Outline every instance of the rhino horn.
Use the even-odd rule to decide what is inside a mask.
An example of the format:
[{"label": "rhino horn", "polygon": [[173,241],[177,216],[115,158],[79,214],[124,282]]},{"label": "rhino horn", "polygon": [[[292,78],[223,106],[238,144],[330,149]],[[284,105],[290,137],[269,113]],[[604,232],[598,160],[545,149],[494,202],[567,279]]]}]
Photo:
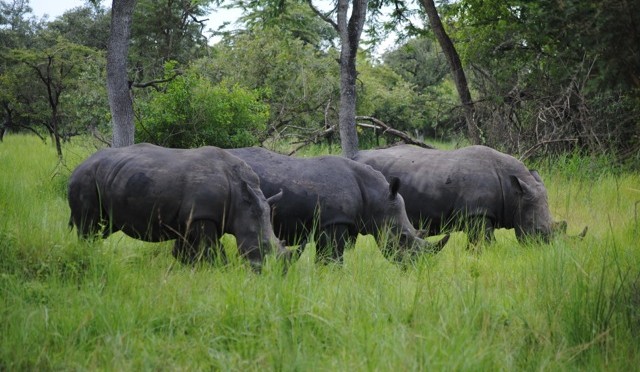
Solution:
[{"label": "rhino horn", "polygon": [[588,229],[588,226],[585,226],[581,233],[575,236],[576,237],[581,239],[585,237],[587,233]]},{"label": "rhino horn", "polygon": [[448,242],[450,238],[450,234],[446,234],[442,239],[435,243],[431,243],[431,247],[430,248],[431,252],[436,253],[437,253],[443,249],[444,247]]},{"label": "rhino horn", "polygon": [[431,253],[437,253],[441,251],[450,239],[450,234],[446,234],[443,238],[436,242],[432,243],[425,240],[420,239],[419,241],[421,242],[422,248],[419,252],[417,251],[413,253],[420,253],[424,252]]},{"label": "rhino horn", "polygon": [[283,190],[281,188],[280,191],[276,194],[273,195],[268,198],[267,199],[268,204],[271,206],[272,206],[282,198],[283,194]]},{"label": "rhino horn", "polygon": [[[553,236],[554,235],[566,235],[567,229],[567,222],[563,220],[559,221],[555,221],[553,222],[551,228]],[[586,235],[588,230],[588,226],[585,226],[583,230],[578,234],[574,235],[570,235],[567,237],[572,238],[576,238],[583,239]]]}]

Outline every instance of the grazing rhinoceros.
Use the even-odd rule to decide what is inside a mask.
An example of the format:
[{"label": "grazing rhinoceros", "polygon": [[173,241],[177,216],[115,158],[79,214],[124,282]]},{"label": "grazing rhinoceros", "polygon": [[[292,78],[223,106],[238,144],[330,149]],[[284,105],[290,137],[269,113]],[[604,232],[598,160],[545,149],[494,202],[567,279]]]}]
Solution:
[{"label": "grazing rhinoceros", "polygon": [[274,234],[270,218],[270,208],[259,186],[259,179],[247,164],[223,150],[215,147],[204,147],[190,150],[164,148],[149,144],[139,144],[128,147],[104,149],[94,154],[76,168],[69,179],[68,196],[71,212],[70,225],[76,225],[80,237],[86,238],[103,230],[103,237],[120,230],[132,237],[146,241],[155,242],[176,239],[172,255],[184,262],[192,262],[204,256],[210,258],[218,253],[211,247],[217,245],[221,233],[235,234],[240,253],[254,265],[260,265],[264,254],[274,247],[278,254],[287,256],[287,252]]},{"label": "grazing rhinoceros", "polygon": [[298,158],[286,156],[261,148],[254,147],[228,150],[249,164],[260,178],[260,186],[263,192],[268,195],[283,191],[282,197],[273,206],[274,227],[276,234],[290,244],[294,244],[307,236],[315,227],[319,237],[317,247],[318,257],[341,260],[345,243],[359,233],[376,235],[380,229],[387,227],[398,237],[405,248],[402,252],[398,252],[400,257],[425,251],[437,252],[447,243],[448,235],[435,245],[422,240],[407,218],[403,199],[397,192],[400,184],[397,178],[388,183],[382,174],[370,167],[342,157],[334,156],[324,156],[313,158]]},{"label": "grazing rhinoceros", "polygon": [[355,161],[370,165],[384,174],[387,179],[398,178],[403,182],[400,191],[404,198],[409,219],[418,226],[426,226],[431,235],[444,231],[467,230],[470,243],[477,243],[482,237],[492,241],[494,228],[514,228],[518,239],[534,235],[548,239],[555,230],[566,230],[566,222],[554,223],[549,209],[546,189],[538,173],[528,169],[524,164],[513,157],[484,146],[473,146],[451,151],[425,149],[410,145],[401,145],[385,149],[361,151],[354,157]]}]

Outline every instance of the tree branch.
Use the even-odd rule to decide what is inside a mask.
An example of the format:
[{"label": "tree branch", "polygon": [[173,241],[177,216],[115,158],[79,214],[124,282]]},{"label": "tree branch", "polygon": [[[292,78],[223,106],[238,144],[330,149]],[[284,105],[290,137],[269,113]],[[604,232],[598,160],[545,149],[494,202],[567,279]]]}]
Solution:
[{"label": "tree branch", "polygon": [[307,2],[312,11],[322,19],[326,22],[330,24],[338,33],[339,31],[338,24],[334,21],[326,14],[322,12],[317,8],[313,5],[312,0],[307,0]]},{"label": "tree branch", "polygon": [[156,85],[168,82],[169,82],[173,80],[177,77],[183,74],[181,73],[183,72],[175,72],[175,74],[169,78],[154,80],[148,82],[140,83],[130,82],[130,87],[141,88],[146,88],[151,86],[157,90],[159,90],[158,86]]},{"label": "tree branch", "polygon": [[562,138],[564,139],[559,139],[547,140],[541,141],[536,144],[523,153],[518,159],[522,161],[526,160],[529,156],[531,156],[536,149],[546,144],[552,143],[563,142],[578,142],[578,138]]},{"label": "tree branch", "polygon": [[[412,138],[406,133],[399,130],[393,128],[387,124],[376,118],[368,116],[356,116],[356,120],[364,120],[372,122],[375,125],[383,129],[383,134],[388,134],[402,139],[405,143],[410,144],[416,145],[421,147],[431,149],[435,148],[422,142]],[[368,126],[357,124],[364,127],[372,127]]]}]

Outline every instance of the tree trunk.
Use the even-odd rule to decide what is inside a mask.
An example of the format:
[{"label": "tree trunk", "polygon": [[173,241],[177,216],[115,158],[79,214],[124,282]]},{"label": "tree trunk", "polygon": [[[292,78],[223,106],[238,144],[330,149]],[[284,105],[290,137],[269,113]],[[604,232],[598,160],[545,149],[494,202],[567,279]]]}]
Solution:
[{"label": "tree trunk", "polygon": [[127,59],[133,12],[136,0],[113,0],[112,5],[111,24],[107,55],[107,86],[109,102],[113,125],[113,147],[122,147],[134,144],[134,113],[127,72]]},{"label": "tree trunk", "polygon": [[465,74],[458,54],[451,40],[445,31],[439,16],[433,0],[420,0],[427,14],[430,24],[447,60],[454,78],[454,82],[463,106],[467,127],[469,140],[474,144],[483,144],[484,142],[481,131],[475,120],[475,111]]},{"label": "tree trunk", "polygon": [[349,0],[338,0],[337,25],[337,30],[340,36],[341,42],[340,67],[340,80],[341,84],[340,95],[339,123],[342,152],[343,156],[350,158],[354,157],[358,151],[358,138],[356,128],[356,80],[357,76],[356,65],[356,60],[359,43],[366,18],[368,0],[353,0],[351,16],[347,22],[347,13],[349,9]]},{"label": "tree trunk", "polygon": [[[358,153],[358,141],[355,118],[356,114],[356,62],[357,52],[366,17],[368,0],[337,0],[337,22],[330,18],[329,13],[326,14],[320,11],[312,4],[312,0],[306,0],[313,11],[337,31],[341,39],[340,70],[340,105],[338,117],[340,137],[343,157],[353,158]],[[346,17],[351,3],[352,9],[350,17]]]},{"label": "tree trunk", "polygon": [[58,118],[57,109],[55,109],[52,116],[52,121],[51,125],[53,129],[52,134],[53,139],[56,147],[56,151],[59,158],[60,159],[62,160],[63,156],[61,145],[61,140],[59,131],[58,126]]},{"label": "tree trunk", "polygon": [[2,142],[5,134],[13,125],[13,118],[12,111],[10,108],[8,103],[4,102],[3,103],[3,107],[5,111],[6,117],[5,115],[5,120],[3,124],[0,128],[0,142]]}]

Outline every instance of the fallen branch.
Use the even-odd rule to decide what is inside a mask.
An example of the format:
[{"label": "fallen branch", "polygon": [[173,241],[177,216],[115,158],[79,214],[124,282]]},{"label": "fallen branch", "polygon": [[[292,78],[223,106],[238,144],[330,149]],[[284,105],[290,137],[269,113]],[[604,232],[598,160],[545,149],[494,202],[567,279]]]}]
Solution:
[{"label": "fallen branch", "polygon": [[307,139],[303,141],[297,142],[302,144],[301,145],[297,147],[288,154],[290,156],[292,155],[302,148],[312,143],[316,143],[319,139],[327,136],[335,131],[335,126],[331,126],[327,128],[320,131],[315,132],[312,136]]},{"label": "fallen branch", "polygon": [[538,148],[546,144],[552,143],[563,142],[576,142],[579,140],[576,138],[565,138],[563,139],[545,140],[537,143],[522,154],[519,158],[520,162],[525,160]]},{"label": "fallen branch", "polygon": [[[381,133],[400,138],[406,143],[415,145],[423,148],[434,149],[434,147],[412,138],[406,133],[393,128],[387,124],[376,118],[368,116],[357,116],[356,120],[370,121],[374,124],[362,123],[356,123],[357,126],[370,129],[381,130]],[[328,120],[326,120],[328,105],[325,111],[325,129],[313,132],[307,139],[297,142],[295,142],[301,144],[288,154],[292,155],[302,148],[312,143],[317,143],[317,141],[330,135],[336,131],[336,125],[330,126]]]},{"label": "fallen branch", "polygon": [[[374,123],[374,125],[383,129],[382,133],[390,135],[397,137],[401,139],[406,143],[415,145],[421,147],[431,149],[435,148],[420,141],[416,140],[412,138],[406,133],[399,130],[393,128],[380,120],[373,117],[367,116],[357,116],[355,120],[365,120]],[[359,123],[358,126],[370,128],[375,127],[373,126]]]}]

